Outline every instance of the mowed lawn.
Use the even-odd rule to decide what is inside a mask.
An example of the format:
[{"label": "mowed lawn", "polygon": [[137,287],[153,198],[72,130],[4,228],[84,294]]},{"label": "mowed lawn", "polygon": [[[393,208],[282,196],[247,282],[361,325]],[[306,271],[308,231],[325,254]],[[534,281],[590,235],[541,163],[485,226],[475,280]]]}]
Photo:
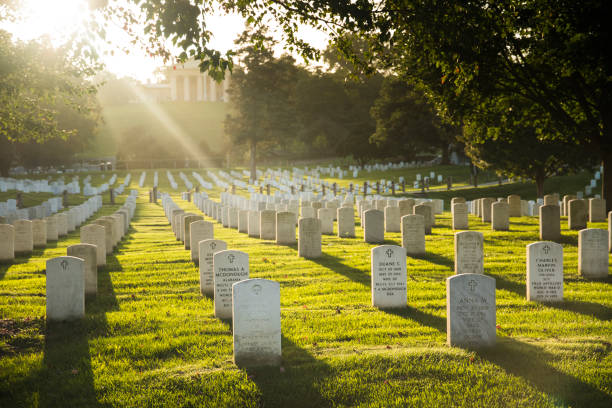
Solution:
[{"label": "mowed lawn", "polygon": [[[282,368],[238,369],[232,362],[231,322],[214,318],[212,299],[200,295],[198,270],[181,243],[175,238],[159,204],[150,204],[143,188],[130,231],[99,273],[99,296],[87,300],[85,320],[66,323],[45,323],[45,259],[65,254],[65,247],[78,241],[78,232],[9,266],[0,266],[0,407],[36,406],[55,407],[105,406],[162,407],[322,407],[326,406],[521,407],[612,407],[612,280],[587,281],[577,275],[577,233],[568,231],[566,220],[562,219],[565,283],[565,302],[554,306],[525,301],[525,245],[538,240],[538,218],[511,218],[511,232],[492,232],[489,225],[470,215],[470,228],[484,232],[485,273],[496,279],[498,342],[494,349],[473,351],[446,346],[445,278],[453,274],[453,233],[448,212],[439,216],[432,235],[427,236],[427,256],[408,259],[408,306],[404,309],[382,311],[370,306],[370,251],[373,245],[362,243],[363,231],[358,225],[355,240],[323,235],[323,256],[315,261],[298,258],[296,246],[279,246],[215,225],[215,238],[226,240],[229,248],[249,253],[251,277],[271,279],[281,283]],[[175,201],[185,210],[200,211],[174,194]],[[388,244],[401,244],[400,233],[386,234]],[[102,213],[111,213],[117,206],[104,205]],[[138,182],[139,172],[133,172],[132,187]],[[608,228],[603,222],[589,227]]]}]

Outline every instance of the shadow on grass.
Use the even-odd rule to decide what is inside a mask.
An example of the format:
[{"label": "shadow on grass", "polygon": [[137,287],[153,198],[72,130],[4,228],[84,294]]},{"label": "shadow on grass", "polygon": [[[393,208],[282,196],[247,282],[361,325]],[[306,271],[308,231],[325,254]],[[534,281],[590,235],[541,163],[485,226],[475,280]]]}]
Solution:
[{"label": "shadow on grass", "polygon": [[315,358],[306,350],[300,347],[286,337],[282,335],[282,370],[277,367],[269,367],[247,368],[246,371],[250,380],[256,384],[261,394],[261,400],[255,405],[265,407],[317,407],[330,406],[333,402],[326,400],[321,394],[317,382],[332,374],[331,369],[327,364]]},{"label": "shadow on grass", "polygon": [[442,333],[446,333],[446,319],[429,313],[424,312],[410,306],[403,308],[399,308],[379,309],[388,314],[389,314],[412,320],[423,326],[430,327],[437,330]]},{"label": "shadow on grass", "polygon": [[[561,406],[609,407],[612,403],[612,398],[601,390],[580,380],[574,376],[562,372],[553,367],[552,363],[560,357],[547,352],[539,347],[505,337],[498,337],[496,346],[488,349],[482,349],[475,351],[480,357],[491,362],[511,374],[522,378],[542,392],[546,393],[554,399],[562,401]],[[384,312],[413,320],[422,325],[430,327],[442,332],[446,332],[446,319],[419,310],[409,306],[404,309],[385,309]]]},{"label": "shadow on grass", "polygon": [[308,260],[312,261],[333,271],[341,274],[353,281],[368,287],[370,286],[370,275],[361,270],[342,263],[340,258],[330,255],[326,253],[322,253],[321,257],[317,258],[309,258]]},{"label": "shadow on grass", "polygon": [[601,390],[569,374],[564,373],[553,367],[551,363],[558,358],[539,347],[508,338],[498,338],[496,346],[490,349],[478,350],[478,355],[502,368],[510,374],[521,377],[541,391],[552,397],[561,406],[608,407],[612,405],[612,398]]},{"label": "shadow on grass", "polygon": [[450,268],[452,270],[454,270],[454,259],[430,252],[426,252],[425,255],[417,256],[409,256],[413,258],[430,262],[439,265]]},{"label": "shadow on grass", "polygon": [[84,319],[75,321],[61,322],[47,321],[45,336],[43,367],[40,373],[39,385],[40,405],[44,407],[69,406],[85,406],[90,407],[106,406],[99,403],[94,383],[94,379],[89,348],[89,339],[106,336],[109,329],[106,315],[108,311],[120,310],[109,271],[116,271],[120,266],[113,254],[107,257],[107,265],[98,269],[98,292],[96,296],[90,296],[86,298],[86,314]]},{"label": "shadow on grass", "polygon": [[[608,321],[612,320],[612,309],[597,303],[572,300],[572,301],[565,300],[562,302],[558,302],[542,303],[544,306],[560,310],[569,311],[587,316],[594,317],[599,320]],[[499,275],[488,272],[487,274],[496,279],[496,289],[501,289],[510,291],[523,298],[526,298],[526,288],[525,283],[520,283],[509,280]]]},{"label": "shadow on grass", "polygon": [[560,238],[555,241],[556,242],[560,244],[564,244],[573,246],[577,246],[578,244],[578,236],[576,236],[572,235],[572,236],[561,234]]}]

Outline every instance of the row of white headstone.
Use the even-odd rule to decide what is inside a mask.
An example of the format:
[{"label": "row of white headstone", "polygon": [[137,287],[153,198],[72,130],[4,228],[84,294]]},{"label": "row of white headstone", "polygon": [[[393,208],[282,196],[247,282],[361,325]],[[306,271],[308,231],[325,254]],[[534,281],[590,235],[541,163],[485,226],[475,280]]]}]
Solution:
[{"label": "row of white headstone", "polygon": [[81,243],[67,247],[67,256],[63,256],[52,258],[46,261],[46,319],[57,321],[82,318],[85,314],[85,297],[97,295],[98,267],[106,265],[106,258],[118,244],[128,231],[130,224],[135,212],[137,192],[133,189],[129,196],[121,207],[111,215],[101,217],[80,229],[80,235]]},{"label": "row of white headstone", "polygon": [[4,262],[9,263],[14,261],[16,254],[21,255],[26,255],[32,253],[35,248],[44,248],[48,242],[58,241],[60,237],[66,236],[69,233],[74,231],[96,212],[102,207],[102,196],[96,196],[90,198],[80,205],[72,207],[66,211],[41,219],[28,220],[24,219],[13,220],[12,224],[0,224],[0,262]]},{"label": "row of white headstone", "polygon": [[232,319],[234,351],[234,362],[239,366],[281,365],[280,289],[278,282],[263,279],[249,279],[249,258],[247,253],[236,250],[228,250],[226,242],[214,239],[214,225],[204,220],[202,216],[185,212],[167,195],[163,195],[162,202],[166,216],[177,239],[183,242],[186,250],[190,250],[190,257],[199,268],[201,295],[213,296],[215,317],[222,319]]}]

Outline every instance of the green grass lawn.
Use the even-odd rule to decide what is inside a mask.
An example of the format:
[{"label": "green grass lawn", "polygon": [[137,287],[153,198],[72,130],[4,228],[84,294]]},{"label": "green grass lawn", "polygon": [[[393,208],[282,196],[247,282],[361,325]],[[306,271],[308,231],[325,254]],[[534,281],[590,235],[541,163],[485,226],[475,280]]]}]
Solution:
[{"label": "green grass lawn", "polygon": [[[65,247],[78,242],[78,232],[9,266],[0,266],[0,407],[43,406],[317,407],[321,406],[524,407],[608,407],[612,405],[612,280],[588,281],[577,275],[577,234],[562,220],[564,252],[565,302],[556,306],[525,301],[525,245],[538,240],[537,218],[512,218],[511,232],[492,232],[489,226],[470,215],[470,227],[485,234],[485,273],[496,279],[498,343],[492,350],[471,351],[446,346],[445,278],[453,274],[453,238],[449,212],[439,216],[432,235],[427,236],[427,256],[408,259],[408,308],[385,311],[370,307],[370,245],[357,238],[352,240],[323,235],[323,256],[315,261],[298,258],[296,246],[279,246],[215,225],[215,238],[226,240],[229,248],[249,253],[251,276],[280,282],[283,368],[239,369],[233,365],[231,323],[214,318],[212,300],[199,294],[198,271],[181,243],[175,239],[160,204],[149,204],[143,188],[129,233],[99,272],[99,295],[87,300],[85,320],[68,323],[45,324],[45,259],[65,254]],[[400,245],[400,233],[386,234],[387,243]],[[178,199],[178,191],[173,198],[183,208],[200,212],[191,204]],[[109,214],[116,207],[106,204],[100,212]],[[132,172],[132,187],[138,183],[139,172]],[[166,183],[165,171],[159,172],[160,182]],[[608,228],[603,222],[589,227]],[[152,172],[148,172],[147,184],[152,183]],[[362,228],[356,227],[358,237],[363,236]]]}]

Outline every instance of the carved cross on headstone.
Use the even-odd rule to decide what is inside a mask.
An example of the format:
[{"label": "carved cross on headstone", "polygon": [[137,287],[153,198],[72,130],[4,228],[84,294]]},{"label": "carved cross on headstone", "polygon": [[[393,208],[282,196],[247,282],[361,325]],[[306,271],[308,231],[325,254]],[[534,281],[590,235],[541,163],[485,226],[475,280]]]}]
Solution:
[{"label": "carved cross on headstone", "polygon": [[216,242],[212,242],[210,246],[212,250],[213,248],[213,250],[215,249],[217,245]]},{"label": "carved cross on headstone", "polygon": [[68,266],[68,262],[66,260],[62,260],[62,262],[60,264],[64,271],[65,270],[66,270]]},{"label": "carved cross on headstone", "polygon": [[394,251],[390,248],[388,249],[387,249],[386,253],[385,251],[386,255],[390,258],[393,255]]},{"label": "carved cross on headstone", "polygon": [[470,286],[470,289],[473,293],[475,289],[475,287],[479,284],[476,281],[472,280],[471,280],[468,282],[468,286]]},{"label": "carved cross on headstone", "polygon": [[230,264],[234,262],[235,256],[233,254],[229,254],[231,255],[228,255],[228,259],[230,263]]},{"label": "carved cross on headstone", "polygon": [[549,245],[545,245],[543,248],[543,252],[546,254],[548,254],[550,250],[550,246]]}]

